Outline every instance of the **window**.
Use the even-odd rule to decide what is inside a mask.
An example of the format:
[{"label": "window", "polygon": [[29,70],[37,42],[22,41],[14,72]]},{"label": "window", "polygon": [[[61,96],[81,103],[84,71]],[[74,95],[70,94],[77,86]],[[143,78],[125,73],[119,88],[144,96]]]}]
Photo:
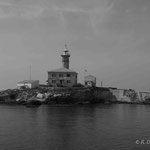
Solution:
[{"label": "window", "polygon": [[70,77],[70,74],[67,74],[67,77]]},{"label": "window", "polygon": [[56,80],[52,80],[52,83],[56,83]]},{"label": "window", "polygon": [[59,77],[63,77],[63,74],[59,74]]},{"label": "window", "polygon": [[60,80],[60,84],[63,84],[63,80]]},{"label": "window", "polygon": [[56,74],[52,74],[52,77],[56,77]]},{"label": "window", "polygon": [[67,83],[71,83],[71,81],[69,80],[67,80]]}]

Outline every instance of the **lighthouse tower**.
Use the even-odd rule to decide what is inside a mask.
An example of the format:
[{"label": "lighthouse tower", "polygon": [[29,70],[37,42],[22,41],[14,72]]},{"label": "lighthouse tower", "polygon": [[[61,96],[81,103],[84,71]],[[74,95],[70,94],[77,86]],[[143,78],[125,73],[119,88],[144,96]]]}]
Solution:
[{"label": "lighthouse tower", "polygon": [[68,49],[67,50],[67,45],[65,45],[65,48],[61,56],[62,56],[62,67],[68,69],[69,69],[69,59],[70,55]]}]

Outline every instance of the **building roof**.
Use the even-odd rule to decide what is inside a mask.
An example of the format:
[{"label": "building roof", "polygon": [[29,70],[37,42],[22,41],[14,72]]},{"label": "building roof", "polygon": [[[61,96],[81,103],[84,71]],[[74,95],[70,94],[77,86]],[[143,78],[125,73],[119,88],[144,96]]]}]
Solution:
[{"label": "building roof", "polygon": [[61,74],[61,72],[65,73],[63,72],[70,73],[77,73],[75,71],[65,68],[60,68],[58,69],[49,71],[47,72],[53,73],[54,72],[55,73],[60,72]]},{"label": "building roof", "polygon": [[96,79],[97,78],[92,75],[88,75],[84,77],[84,80],[87,81],[95,81]]},{"label": "building roof", "polygon": [[39,80],[26,80],[18,82],[18,84],[23,84],[30,83],[39,82]]},{"label": "building roof", "polygon": [[96,78],[96,77],[92,75],[89,75],[85,76],[85,78]]}]

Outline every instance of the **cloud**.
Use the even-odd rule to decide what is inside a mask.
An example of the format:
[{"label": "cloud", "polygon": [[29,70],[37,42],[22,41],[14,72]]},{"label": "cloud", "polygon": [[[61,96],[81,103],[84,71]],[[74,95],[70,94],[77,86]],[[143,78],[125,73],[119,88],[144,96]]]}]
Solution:
[{"label": "cloud", "polygon": [[[96,1],[97,3],[95,4],[93,1],[92,6],[90,4],[89,7],[87,1],[84,1],[84,0],[80,3],[76,2],[71,2],[63,1],[67,3],[65,5],[60,2],[58,3],[53,2],[55,1],[38,0],[26,1],[2,1],[0,0],[0,19],[9,19],[13,18],[30,19],[42,17],[44,16],[49,17],[55,17],[55,18],[60,20],[63,26],[67,26],[67,20],[66,22],[69,12],[72,15],[76,14],[78,16],[84,16],[87,18],[85,23],[90,24],[92,30],[96,33],[97,33],[97,28],[99,24],[103,22],[105,18],[111,10],[112,9],[114,0],[110,2],[110,0],[104,0],[106,1],[100,0],[102,1]],[[97,4],[98,2],[98,5],[95,5]],[[87,4],[87,7],[84,6],[86,6]]]},{"label": "cloud", "polygon": [[[105,22],[105,20],[111,13],[111,12],[113,8],[114,4],[115,1],[111,1],[111,4],[110,1],[105,0],[101,5],[95,5],[95,7],[89,8],[85,8],[73,5],[60,6],[56,5],[53,4],[52,6],[48,8],[49,10],[53,11],[53,13],[57,14],[64,25],[67,25],[67,23],[73,22],[74,19],[71,18],[75,18],[76,22],[82,26],[84,23],[85,27],[86,25],[85,30],[88,25],[88,30],[90,25],[91,30],[93,30],[93,33],[97,34],[99,29],[99,25]],[[74,24],[73,26],[75,26]]]},{"label": "cloud", "polygon": [[108,1],[106,4],[99,7],[95,6],[95,8],[90,9],[80,8],[82,7],[68,6],[63,7],[55,5],[54,5],[51,7],[48,8],[51,9],[56,12],[64,12],[68,13],[66,12],[71,13],[69,12],[76,13],[86,13],[90,15],[100,15],[104,14],[108,12],[113,8],[114,4],[113,2],[110,4],[108,4]]},{"label": "cloud", "polygon": [[1,6],[12,6],[12,4],[8,2],[2,2],[1,0],[0,5]]},{"label": "cloud", "polygon": [[11,18],[19,17],[28,19],[35,18],[40,16],[44,10],[44,8],[37,5],[38,6],[34,5],[36,6],[28,5],[19,5],[8,2],[0,2],[0,19],[4,19]]},{"label": "cloud", "polygon": [[112,11],[114,4],[114,2],[113,2],[109,5],[107,5],[107,4],[100,8],[95,8],[94,10],[90,11],[89,16],[90,16],[89,19],[90,17],[90,22],[94,32],[96,35],[98,32],[99,26],[102,22],[103,24],[105,20],[109,15],[110,14],[111,14],[110,12]]},{"label": "cloud", "polygon": [[69,6],[71,7],[62,7],[54,5],[50,8],[57,12],[75,12],[76,14],[76,12],[80,13],[78,12],[83,13],[87,13],[90,11],[87,11],[81,8],[73,7]]}]

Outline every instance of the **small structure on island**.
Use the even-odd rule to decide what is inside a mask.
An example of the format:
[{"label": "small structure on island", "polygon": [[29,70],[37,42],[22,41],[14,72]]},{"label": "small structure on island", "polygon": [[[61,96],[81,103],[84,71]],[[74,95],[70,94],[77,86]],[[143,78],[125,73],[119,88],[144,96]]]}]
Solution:
[{"label": "small structure on island", "polygon": [[65,49],[62,54],[61,56],[62,58],[62,68],[56,69],[57,70],[48,71],[48,81],[47,79],[48,85],[55,86],[55,87],[58,86],[62,86],[67,87],[72,86],[77,84],[77,73],[74,71],[69,69],[69,59],[70,55],[68,49],[67,50],[67,45],[65,45]]},{"label": "small structure on island", "polygon": [[39,86],[39,80],[25,80],[17,83],[17,87],[18,89],[25,88],[31,88],[29,89],[35,88]]},{"label": "small structure on island", "polygon": [[96,77],[95,77],[92,75],[88,75],[84,77],[84,83],[86,87],[96,87]]}]

